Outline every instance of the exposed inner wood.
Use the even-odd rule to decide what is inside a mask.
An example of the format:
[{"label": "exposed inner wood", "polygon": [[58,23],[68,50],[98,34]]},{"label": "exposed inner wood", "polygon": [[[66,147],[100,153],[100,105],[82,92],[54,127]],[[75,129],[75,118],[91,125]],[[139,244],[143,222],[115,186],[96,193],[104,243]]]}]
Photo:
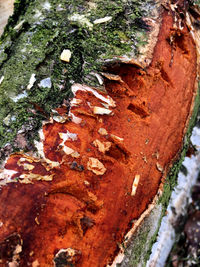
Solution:
[{"label": "exposed inner wood", "polygon": [[13,6],[14,0],[0,0],[0,36],[3,32],[3,30],[7,22],[9,16],[12,15],[13,11]]},{"label": "exposed inner wood", "polygon": [[[54,122],[45,124],[43,127],[45,160],[21,154],[12,154],[6,164],[5,169],[17,171],[11,178],[13,182],[3,186],[0,192],[0,216],[2,224],[0,228],[1,260],[0,266],[5,266],[7,262],[12,262],[17,245],[22,246],[22,251],[17,254],[20,266],[26,266],[35,262],[42,266],[59,266],[58,261],[69,262],[76,266],[89,267],[104,266],[111,263],[118,250],[118,245],[122,242],[125,235],[132,225],[132,220],[137,219],[146,208],[156,194],[162,178],[166,175],[170,165],[176,157],[182,145],[186,126],[195,92],[196,68],[196,47],[185,25],[181,32],[173,29],[173,17],[166,10],[163,14],[163,20],[152,62],[149,68],[145,70],[141,69],[137,66],[124,64],[108,69],[107,72],[114,75],[112,79],[104,78],[108,95],[99,92],[99,98],[86,87],[77,84],[76,100],[69,112],[75,115],[74,122],[69,120],[63,123]],[[59,114],[64,116],[68,109],[64,106],[57,109]],[[169,41],[171,35],[175,36],[173,46]],[[55,162],[60,162],[57,167]]]}]

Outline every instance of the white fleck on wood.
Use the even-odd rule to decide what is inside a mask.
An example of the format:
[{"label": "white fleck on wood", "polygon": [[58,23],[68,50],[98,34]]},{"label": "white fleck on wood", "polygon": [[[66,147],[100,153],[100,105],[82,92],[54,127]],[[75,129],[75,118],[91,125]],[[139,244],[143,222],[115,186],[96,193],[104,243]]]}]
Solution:
[{"label": "white fleck on wood", "polygon": [[132,186],[131,196],[133,196],[137,193],[136,192],[139,182],[140,178],[140,175],[135,175],[135,176]]}]

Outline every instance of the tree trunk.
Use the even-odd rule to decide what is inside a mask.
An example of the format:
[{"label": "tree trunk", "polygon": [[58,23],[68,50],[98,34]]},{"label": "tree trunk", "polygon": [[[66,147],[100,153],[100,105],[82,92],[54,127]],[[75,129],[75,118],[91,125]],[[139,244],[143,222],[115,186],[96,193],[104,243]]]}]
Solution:
[{"label": "tree trunk", "polygon": [[[163,249],[163,236],[158,240],[150,257],[151,247],[155,242],[162,218],[167,210],[171,193],[176,183],[177,175],[188,148],[190,137],[199,106],[198,73],[200,36],[198,23],[199,9],[193,3],[186,1],[107,1],[33,0],[31,1],[16,1],[14,14],[10,19],[1,38],[0,47],[0,140],[2,169],[0,175],[1,183],[0,199],[1,203],[0,252],[1,266],[119,266],[141,266],[146,264],[150,266],[162,266],[158,252]],[[171,228],[172,221],[171,205],[168,209],[169,217],[163,218]],[[196,164],[185,179],[186,186],[191,172],[198,169]],[[176,218],[181,213],[175,200]],[[189,196],[189,185],[187,191],[181,203]]]}]

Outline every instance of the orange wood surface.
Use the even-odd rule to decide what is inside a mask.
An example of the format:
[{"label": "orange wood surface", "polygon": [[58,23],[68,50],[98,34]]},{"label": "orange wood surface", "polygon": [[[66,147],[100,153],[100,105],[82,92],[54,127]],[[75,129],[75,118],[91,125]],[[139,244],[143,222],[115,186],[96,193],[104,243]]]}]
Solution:
[{"label": "orange wood surface", "polygon": [[[170,165],[177,156],[181,148],[186,127],[191,111],[192,102],[197,90],[195,86],[196,75],[196,47],[185,25],[182,31],[173,29],[173,19],[170,12],[164,11],[162,24],[151,64],[146,70],[134,65],[122,64],[111,67],[105,71],[110,73],[105,80],[105,84],[108,94],[100,93],[105,98],[111,97],[115,104],[108,109],[113,112],[108,115],[102,115],[94,114],[94,107],[108,108],[92,92],[78,90],[75,97],[80,102],[69,111],[81,119],[79,125],[69,120],[63,123],[54,122],[45,124],[43,128],[45,157],[51,161],[60,163],[59,167],[53,167],[44,160],[20,154],[12,154],[6,164],[5,168],[18,172],[11,178],[19,181],[2,187],[0,194],[0,219],[2,223],[0,230],[1,266],[13,261],[13,252],[18,244],[22,244],[22,251],[16,261],[20,262],[20,266],[54,266],[56,255],[61,249],[73,249],[73,255],[69,256],[69,252],[63,253],[63,262],[68,261],[76,266],[85,267],[102,267],[112,262],[126,233],[133,225],[133,220],[138,218],[155,196],[162,179],[167,174]],[[33,180],[29,185],[16,178],[22,175],[31,173],[43,177],[51,176],[53,181]],[[77,134],[64,142],[59,133],[69,133]],[[68,155],[64,151],[63,147],[68,147],[77,153]],[[62,115],[66,113],[68,109],[64,106],[57,110]],[[136,175],[139,179],[138,184],[133,185]],[[25,164],[33,165],[32,170],[28,168]],[[173,48],[169,40],[173,37]]]}]

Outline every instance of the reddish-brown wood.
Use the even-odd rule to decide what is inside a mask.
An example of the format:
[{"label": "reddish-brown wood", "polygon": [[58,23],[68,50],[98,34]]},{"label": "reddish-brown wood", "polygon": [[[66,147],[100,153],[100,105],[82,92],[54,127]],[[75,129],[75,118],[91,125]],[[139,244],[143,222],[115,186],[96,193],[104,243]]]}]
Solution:
[{"label": "reddish-brown wood", "polygon": [[[43,125],[45,157],[54,162],[59,162],[59,166],[55,167],[43,159],[20,154],[11,155],[4,168],[17,171],[12,177],[13,181],[22,174],[39,174],[41,181],[35,181],[39,177],[33,176],[30,184],[26,184],[27,180],[20,178],[18,182],[4,185],[0,192],[0,216],[2,223],[0,234],[2,266],[13,261],[13,253],[17,244],[22,245],[22,252],[18,253],[20,266],[40,266],[45,267],[54,265],[54,260],[59,258],[58,252],[62,249],[73,249],[69,257],[70,251],[63,252],[62,257],[77,266],[87,267],[104,266],[111,263],[118,250],[118,245],[132,225],[131,221],[138,218],[155,196],[162,179],[167,173],[171,164],[178,154],[181,148],[185,131],[196,91],[196,47],[185,25],[182,31],[173,29],[173,19],[170,12],[164,11],[162,24],[150,66],[145,70],[133,64],[122,64],[106,70],[111,74],[105,74],[105,84],[109,95],[115,103],[108,108],[113,112],[108,115],[99,115],[95,114],[94,106],[105,108],[100,100],[90,91],[77,90],[75,98],[81,100],[77,106],[72,106],[70,112],[83,120],[79,124],[69,121],[59,123],[54,121]],[[68,132],[78,135],[71,135],[65,143],[59,134]],[[57,110],[62,115],[66,113],[66,106]],[[136,176],[140,179],[134,190],[133,182]],[[62,149],[67,146],[74,150],[70,152]],[[53,181],[43,181],[51,175]],[[110,101],[108,95],[100,94]],[[173,45],[169,41],[173,35]],[[76,86],[83,89],[81,85]]]}]

